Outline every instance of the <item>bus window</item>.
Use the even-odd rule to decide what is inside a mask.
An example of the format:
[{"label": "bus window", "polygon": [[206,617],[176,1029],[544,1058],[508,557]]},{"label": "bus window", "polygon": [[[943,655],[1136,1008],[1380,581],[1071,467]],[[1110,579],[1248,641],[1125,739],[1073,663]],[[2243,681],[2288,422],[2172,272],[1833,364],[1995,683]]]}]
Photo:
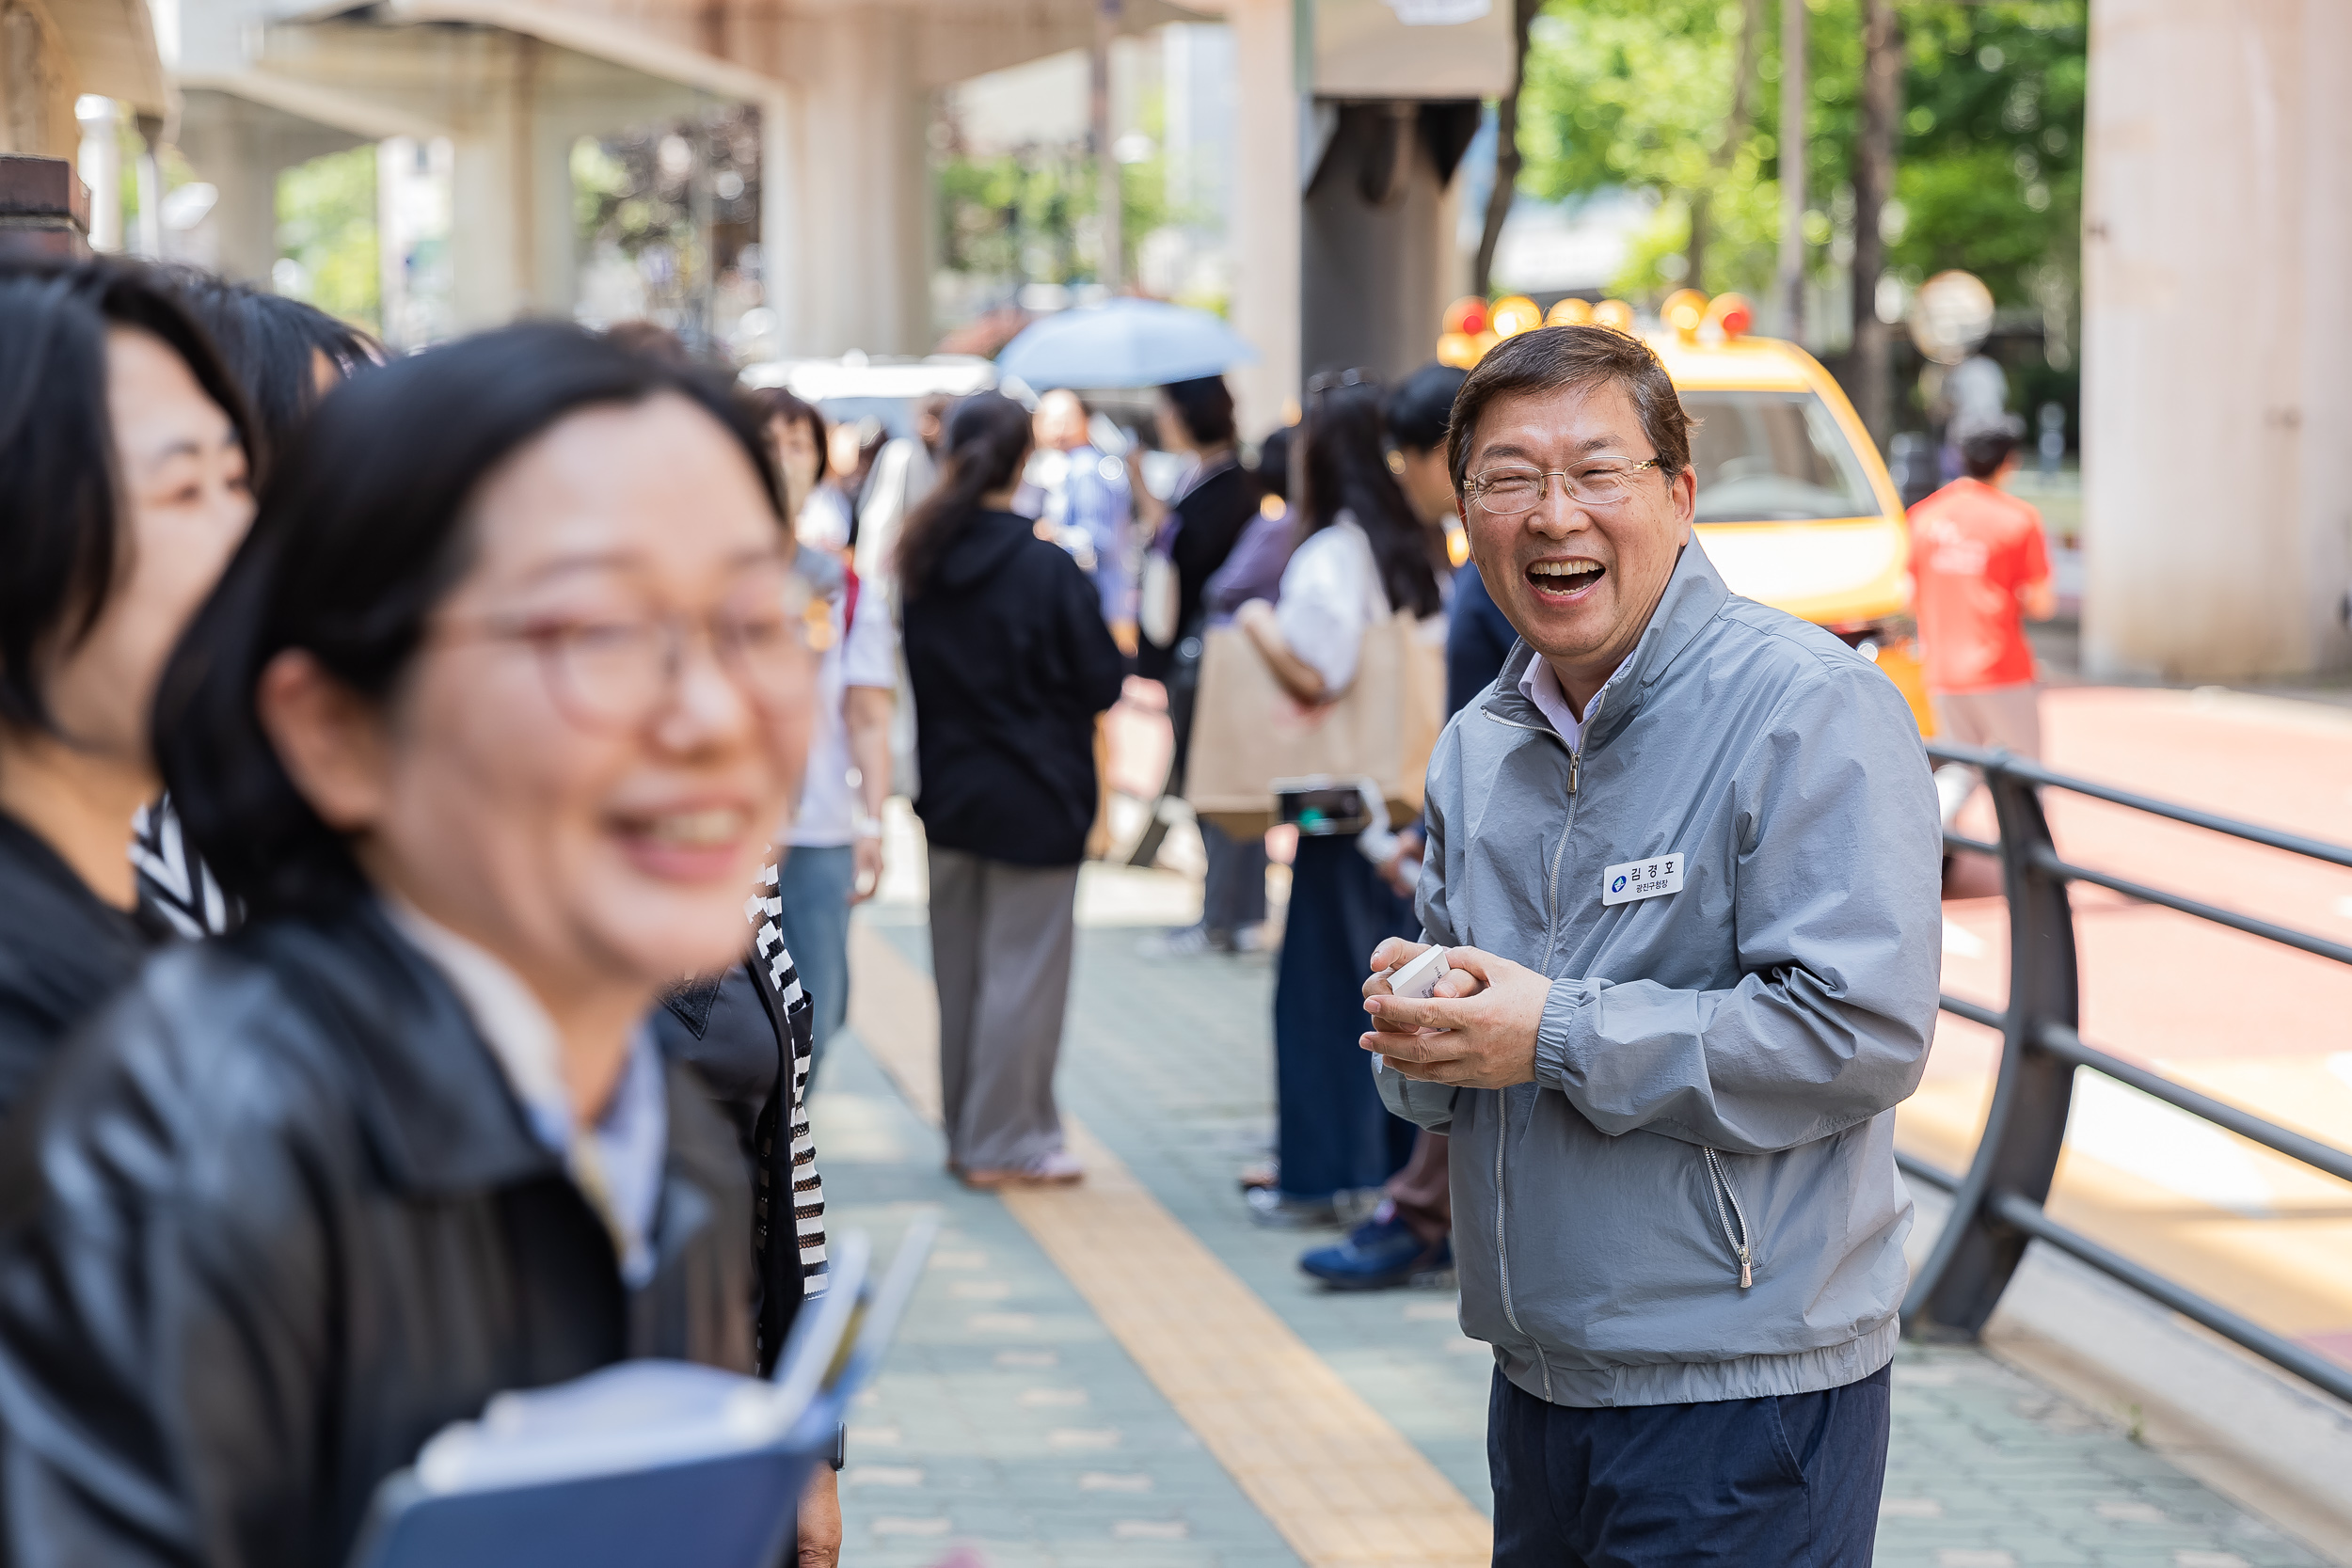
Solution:
[{"label": "bus window", "polygon": [[1691,437],[1697,482],[1695,521],[1701,524],[1820,520],[1880,515],[1881,508],[1859,460],[1828,407],[1810,391],[1692,389],[1680,392],[1685,410],[1699,423]]}]

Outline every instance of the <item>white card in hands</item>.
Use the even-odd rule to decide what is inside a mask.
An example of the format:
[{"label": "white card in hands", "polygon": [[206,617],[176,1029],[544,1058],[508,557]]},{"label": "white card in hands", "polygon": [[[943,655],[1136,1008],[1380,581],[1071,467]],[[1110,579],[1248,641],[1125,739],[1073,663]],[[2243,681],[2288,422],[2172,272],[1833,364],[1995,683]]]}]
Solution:
[{"label": "white card in hands", "polygon": [[[1447,949],[1433,944],[1412,959],[1386,973],[1391,995],[1410,999],[1429,999],[1437,985],[1448,972]],[[1375,1054],[1374,1070],[1375,1075],[1387,1069],[1385,1055]]]},{"label": "white card in hands", "polygon": [[1412,959],[1387,973],[1391,994],[1407,999],[1426,999],[1432,996],[1438,984],[1448,972],[1448,952],[1443,946],[1432,945]]}]

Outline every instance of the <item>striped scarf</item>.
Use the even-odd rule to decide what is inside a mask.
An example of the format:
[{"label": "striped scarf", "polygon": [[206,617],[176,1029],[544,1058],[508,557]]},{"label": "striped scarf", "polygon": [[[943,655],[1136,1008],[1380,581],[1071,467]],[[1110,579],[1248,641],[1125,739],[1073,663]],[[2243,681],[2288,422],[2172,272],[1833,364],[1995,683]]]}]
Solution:
[{"label": "striped scarf", "polygon": [[[754,958],[750,966],[774,1011],[787,1021],[791,1045],[790,1093],[784,1098],[792,1184],[791,1207],[806,1298],[824,1292],[828,1280],[824,1195],[817,1168],[806,1103],[806,1086],[813,1062],[813,1006],[785,946],[778,922],[782,910],[777,862],[770,861],[764,868],[760,892],[746,903],[746,912],[755,930]],[[760,1257],[768,1254],[775,1128],[772,1117],[763,1117],[758,1132],[759,1185],[755,1196],[755,1241]]]}]

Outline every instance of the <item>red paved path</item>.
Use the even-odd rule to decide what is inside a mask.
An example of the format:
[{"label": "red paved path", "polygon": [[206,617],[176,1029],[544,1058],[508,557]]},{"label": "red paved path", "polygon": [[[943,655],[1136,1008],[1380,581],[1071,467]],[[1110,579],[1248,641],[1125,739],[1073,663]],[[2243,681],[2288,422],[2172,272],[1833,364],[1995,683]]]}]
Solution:
[{"label": "red paved path", "polygon": [[[2074,890],[2085,1038],[2340,1147],[2352,1148],[2352,968],[2090,887]],[[2081,1095],[2053,1211],[2109,1243],[2352,1363],[2352,1192],[2268,1153],[2129,1101],[2102,1085],[2096,1103]],[[2352,842],[2352,710],[2230,694],[2080,686],[2044,695],[2047,762],[2055,769],[2340,844]],[[2352,943],[2352,872],[2057,790],[2043,796],[2059,850],[2070,861]],[[1904,1113],[1906,1141],[1949,1163],[1963,1159],[1997,1049],[1990,1033],[1947,1019],[1919,1100]],[[1946,990],[1998,1006],[2006,991],[2007,911],[1998,896],[1947,900]],[[1972,836],[1994,837],[1989,805],[1980,795],[1961,823]]]}]

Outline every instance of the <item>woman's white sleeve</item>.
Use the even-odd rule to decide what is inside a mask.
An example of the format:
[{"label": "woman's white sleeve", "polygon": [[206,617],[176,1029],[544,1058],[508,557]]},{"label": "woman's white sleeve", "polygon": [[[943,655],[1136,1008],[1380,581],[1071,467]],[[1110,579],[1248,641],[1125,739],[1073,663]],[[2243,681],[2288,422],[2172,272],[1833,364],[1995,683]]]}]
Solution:
[{"label": "woman's white sleeve", "polygon": [[1277,625],[1290,649],[1322,676],[1327,696],[1337,697],[1353,682],[1366,626],[1364,587],[1356,578],[1354,559],[1342,549],[1301,547],[1285,571],[1276,608]]}]

